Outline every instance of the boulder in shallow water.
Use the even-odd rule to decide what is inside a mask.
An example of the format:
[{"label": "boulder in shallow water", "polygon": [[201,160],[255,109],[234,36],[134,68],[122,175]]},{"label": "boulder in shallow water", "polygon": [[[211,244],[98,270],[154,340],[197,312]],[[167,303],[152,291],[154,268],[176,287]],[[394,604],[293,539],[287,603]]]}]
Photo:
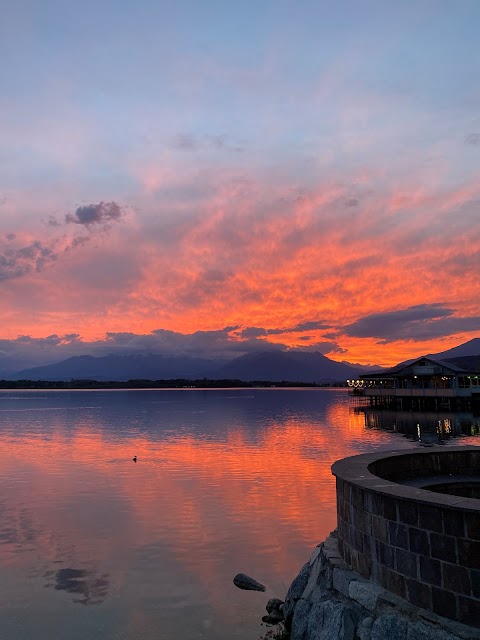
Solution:
[{"label": "boulder in shallow water", "polygon": [[266,587],[252,578],[243,573],[239,573],[234,577],[233,582],[238,588],[246,590],[265,591]]}]

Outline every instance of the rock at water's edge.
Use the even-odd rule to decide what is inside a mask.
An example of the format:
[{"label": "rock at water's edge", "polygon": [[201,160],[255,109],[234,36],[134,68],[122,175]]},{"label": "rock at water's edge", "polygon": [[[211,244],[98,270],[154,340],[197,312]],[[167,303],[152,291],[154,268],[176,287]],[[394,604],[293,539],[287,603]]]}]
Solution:
[{"label": "rock at water's edge", "polygon": [[[281,610],[281,606],[285,603],[283,601],[278,598],[271,598],[270,600],[269,598],[267,605],[266,604],[266,609],[268,613],[271,613],[276,610],[278,611]],[[283,613],[282,616],[283,618]]]},{"label": "rock at water's edge", "polygon": [[288,591],[284,605],[283,612],[286,624],[286,628],[289,629],[291,625],[292,616],[297,602],[301,597],[307,585],[311,570],[309,562],[307,562],[302,568],[300,572],[291,585]]},{"label": "rock at water's edge", "polygon": [[267,615],[262,617],[262,621],[267,624],[274,625],[275,625],[283,621],[283,614],[278,610],[273,610],[272,612]]}]

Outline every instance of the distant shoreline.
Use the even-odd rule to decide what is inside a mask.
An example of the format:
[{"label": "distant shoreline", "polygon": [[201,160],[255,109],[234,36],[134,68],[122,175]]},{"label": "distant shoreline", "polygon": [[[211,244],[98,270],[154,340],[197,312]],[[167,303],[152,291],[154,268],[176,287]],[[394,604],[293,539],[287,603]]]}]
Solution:
[{"label": "distant shoreline", "polygon": [[309,383],[284,381],[280,382],[264,381],[247,381],[225,379],[221,380],[201,379],[197,380],[179,379],[158,380],[136,379],[125,381],[102,381],[84,379],[59,381],[25,380],[0,380],[0,389],[4,390],[13,389],[143,389],[214,389],[237,388],[342,388],[347,386],[341,382],[333,383]]}]

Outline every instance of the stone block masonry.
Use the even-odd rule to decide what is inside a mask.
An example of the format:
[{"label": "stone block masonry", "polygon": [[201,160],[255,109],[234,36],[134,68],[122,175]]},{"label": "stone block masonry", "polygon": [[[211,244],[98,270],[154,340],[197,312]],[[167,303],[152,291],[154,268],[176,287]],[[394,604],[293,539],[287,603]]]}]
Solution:
[{"label": "stone block masonry", "polygon": [[[336,477],[338,529],[338,553],[348,567],[376,585],[423,609],[465,624],[480,628],[480,499],[437,493],[422,488],[431,478],[465,476],[476,481],[480,480],[480,447],[439,447],[434,449],[368,454],[345,459],[333,464],[332,471]],[[413,482],[415,478],[423,479],[420,484]]]},{"label": "stone block masonry", "polygon": [[417,606],[383,588],[350,569],[340,556],[338,532],[333,532],[325,542],[316,547],[309,562],[304,565],[288,591],[283,608],[284,622],[291,635],[291,640],[480,640],[480,630],[445,618],[421,608],[421,603]]}]

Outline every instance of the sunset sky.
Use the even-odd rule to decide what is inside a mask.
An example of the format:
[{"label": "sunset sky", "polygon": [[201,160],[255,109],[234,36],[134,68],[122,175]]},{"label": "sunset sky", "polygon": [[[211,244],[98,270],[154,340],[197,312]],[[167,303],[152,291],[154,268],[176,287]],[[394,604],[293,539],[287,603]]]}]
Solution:
[{"label": "sunset sky", "polygon": [[0,24],[0,371],[18,360],[24,366],[57,361],[71,355],[149,352],[225,357],[268,348],[316,349],[336,360],[389,365],[420,354],[440,352],[480,335],[480,2],[476,0],[417,0],[261,1],[63,0],[6,0]]}]

